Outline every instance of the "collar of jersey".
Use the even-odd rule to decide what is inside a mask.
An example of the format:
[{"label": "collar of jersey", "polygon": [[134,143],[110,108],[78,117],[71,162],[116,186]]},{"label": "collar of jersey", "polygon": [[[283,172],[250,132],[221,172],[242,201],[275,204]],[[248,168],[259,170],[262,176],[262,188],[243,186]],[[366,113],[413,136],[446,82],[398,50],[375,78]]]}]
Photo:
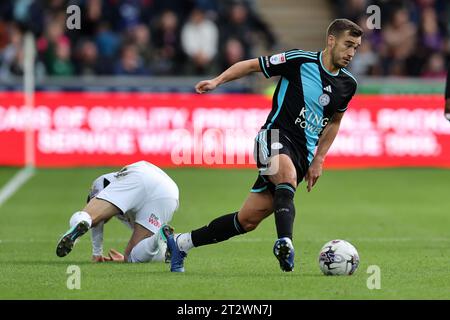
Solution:
[{"label": "collar of jersey", "polygon": [[323,70],[327,73],[332,76],[338,76],[340,71],[340,70],[339,68],[338,72],[334,74],[327,70],[325,66],[323,64],[322,59],[322,55],[323,51],[321,51],[319,55],[319,58],[320,64]]}]

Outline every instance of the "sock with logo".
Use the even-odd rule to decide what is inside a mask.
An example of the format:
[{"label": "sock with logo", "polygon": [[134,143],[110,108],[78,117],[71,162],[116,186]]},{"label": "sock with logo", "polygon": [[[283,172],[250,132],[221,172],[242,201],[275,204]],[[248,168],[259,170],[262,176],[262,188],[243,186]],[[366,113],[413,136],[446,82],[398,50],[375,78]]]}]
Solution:
[{"label": "sock with logo", "polygon": [[275,225],[276,223],[277,234],[279,239],[285,237],[292,239],[293,233],[293,225],[295,216],[294,197],[296,189],[292,185],[288,183],[282,183],[275,186],[274,198],[273,203],[274,207]]},{"label": "sock with logo", "polygon": [[193,246],[196,247],[224,241],[234,236],[246,233],[246,232],[241,225],[238,220],[237,216],[237,212],[229,214],[217,218],[212,221],[207,225],[201,228],[191,231],[191,238]]}]

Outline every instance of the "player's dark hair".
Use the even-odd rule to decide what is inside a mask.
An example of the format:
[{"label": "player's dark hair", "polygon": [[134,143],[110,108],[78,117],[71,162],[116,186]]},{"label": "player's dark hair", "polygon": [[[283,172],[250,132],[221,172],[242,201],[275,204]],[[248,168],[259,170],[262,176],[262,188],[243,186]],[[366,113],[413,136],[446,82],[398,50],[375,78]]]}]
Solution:
[{"label": "player's dark hair", "polygon": [[327,30],[327,36],[332,35],[336,37],[340,36],[343,32],[348,31],[349,31],[349,35],[353,37],[360,37],[362,36],[364,32],[363,32],[362,28],[355,23],[347,19],[334,19],[336,20],[332,21]]}]

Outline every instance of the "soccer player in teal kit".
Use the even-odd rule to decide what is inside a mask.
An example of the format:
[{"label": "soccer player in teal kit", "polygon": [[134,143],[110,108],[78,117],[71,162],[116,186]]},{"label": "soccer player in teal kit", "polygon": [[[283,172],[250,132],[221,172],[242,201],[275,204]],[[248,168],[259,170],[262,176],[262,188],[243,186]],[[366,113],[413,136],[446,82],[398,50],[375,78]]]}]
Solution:
[{"label": "soccer player in teal kit", "polygon": [[320,52],[312,52],[295,49],[277,54],[239,62],[229,68],[216,78],[199,82],[196,86],[197,93],[205,93],[213,90],[219,85],[245,76],[254,72],[262,72],[266,78],[280,76],[273,98],[272,109],[255,140],[255,156],[259,170],[258,176],[249,195],[239,211],[216,218],[207,225],[188,233],[168,235],[168,248],[172,253],[171,272],[184,272],[184,259],[188,250],[194,247],[220,242],[255,229],[262,220],[274,213],[278,238],[275,243],[273,251],[279,262],[281,270],[288,272],[294,269],[293,225],[295,216],[294,197],[297,186],[304,178],[309,192],[322,174],[322,168],[325,157],[338,132],[341,120],[357,88],[357,81],[345,68],[351,61],[360,45],[363,32],[359,26],[346,19],[337,19],[330,24],[327,31],[326,48]]}]

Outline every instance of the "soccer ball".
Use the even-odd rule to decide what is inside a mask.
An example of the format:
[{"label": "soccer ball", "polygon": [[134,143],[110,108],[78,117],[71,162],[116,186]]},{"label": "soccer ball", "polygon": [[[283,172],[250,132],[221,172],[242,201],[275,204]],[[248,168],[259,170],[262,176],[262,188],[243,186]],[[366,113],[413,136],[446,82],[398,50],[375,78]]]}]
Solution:
[{"label": "soccer ball", "polygon": [[326,243],[321,250],[319,256],[319,265],[322,272],[326,275],[351,275],[355,272],[358,267],[359,263],[359,257],[358,253],[356,249],[353,245],[348,242],[344,240],[333,240]]}]

